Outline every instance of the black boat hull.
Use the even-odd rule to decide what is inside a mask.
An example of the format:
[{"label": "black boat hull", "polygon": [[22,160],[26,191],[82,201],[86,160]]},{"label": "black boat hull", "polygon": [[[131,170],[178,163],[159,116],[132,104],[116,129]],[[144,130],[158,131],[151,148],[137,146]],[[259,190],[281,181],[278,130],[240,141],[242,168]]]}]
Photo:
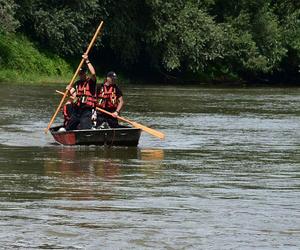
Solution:
[{"label": "black boat hull", "polygon": [[60,132],[58,130],[63,126],[51,127],[50,131],[55,141],[63,145],[100,145],[100,146],[104,145],[111,146],[137,146],[141,135],[141,130],[139,129],[128,127],[123,127],[117,128],[89,130],[76,130]]}]

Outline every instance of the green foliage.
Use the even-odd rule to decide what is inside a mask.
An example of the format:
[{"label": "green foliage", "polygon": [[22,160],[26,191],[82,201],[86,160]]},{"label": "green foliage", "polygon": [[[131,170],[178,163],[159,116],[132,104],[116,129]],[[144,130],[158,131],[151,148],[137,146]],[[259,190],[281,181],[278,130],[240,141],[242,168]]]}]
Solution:
[{"label": "green foliage", "polygon": [[109,3],[106,9],[110,12],[105,19],[105,35],[104,33],[105,46],[110,48],[114,52],[113,56],[119,61],[127,68],[138,62],[139,57],[142,49],[142,40],[143,36],[145,21],[148,17],[142,0],[133,0],[129,1],[125,0],[118,0],[120,1]]},{"label": "green foliage", "polygon": [[223,33],[220,26],[215,23],[209,15],[199,8],[197,4],[190,1],[162,1],[148,0],[147,2],[152,10],[152,21],[146,34],[147,40],[148,50],[154,51],[154,55],[159,63],[168,71],[176,69],[177,70],[185,68],[194,72],[202,70],[212,61],[222,57],[224,49],[222,42]]},{"label": "green foliage", "polygon": [[300,56],[300,9],[299,9],[287,16],[286,21],[283,27],[283,35],[285,44],[296,51],[297,51],[298,56]]},{"label": "green foliage", "polygon": [[[42,76],[53,77],[55,76],[60,77],[64,77],[70,74],[71,70],[68,64],[62,59],[56,55],[48,53],[43,53],[38,50],[28,39],[23,36],[10,35],[2,32],[0,35],[0,80],[2,81],[12,79],[20,79],[26,76],[27,79],[33,80],[36,75]],[[12,74],[11,76],[8,74]]]},{"label": "green foliage", "polygon": [[[121,0],[117,1],[109,0],[62,0],[58,1],[54,0],[0,0],[0,10],[4,8],[11,10],[1,14],[6,18],[5,23],[9,24],[7,30],[13,30],[17,27],[15,17],[20,23],[19,30],[38,43],[40,47],[67,58],[74,57],[78,58],[85,49],[100,20],[105,20],[104,35],[99,39],[92,53],[98,62],[103,65],[113,66],[125,71],[134,72],[138,69],[144,72],[149,71],[163,75],[168,74],[179,76],[194,76],[198,79],[218,78],[223,79],[227,76],[254,78],[261,76],[269,77],[273,75],[290,74],[293,68],[293,77],[299,77],[298,70],[300,63],[300,2],[293,0],[243,0],[235,1],[213,0],[130,0]],[[15,64],[20,65],[17,58]]]},{"label": "green foliage", "polygon": [[0,0],[0,30],[7,32],[14,32],[19,25],[19,23],[14,17],[16,9],[16,5],[13,0]]},{"label": "green foliage", "polygon": [[254,73],[257,72],[261,72],[265,73],[270,72],[276,68],[285,55],[287,51],[283,46],[282,41],[282,35],[276,19],[271,13],[260,10],[257,14],[252,17],[247,13],[241,11],[240,15],[233,19],[228,21],[227,25],[225,26],[226,34],[226,53],[225,60],[234,65],[238,72],[249,71]]},{"label": "green foliage", "polygon": [[260,68],[262,72],[270,72],[277,67],[280,62],[285,55],[287,51],[283,46],[282,41],[282,33],[278,23],[277,17],[270,11],[269,11],[266,6],[264,8],[259,10],[254,16],[252,27],[252,31],[253,37],[259,49],[260,55],[265,62],[261,65],[258,64],[258,71]]},{"label": "green foliage", "polygon": [[17,1],[20,6],[19,15],[22,21],[22,30],[32,37],[34,39],[38,40],[42,46],[51,50],[56,53],[69,56],[83,52],[87,45],[87,39],[95,28],[95,23],[99,22],[101,18],[97,17],[99,6],[98,2],[95,0],[69,1],[68,0],[60,1],[24,0],[26,1]]}]

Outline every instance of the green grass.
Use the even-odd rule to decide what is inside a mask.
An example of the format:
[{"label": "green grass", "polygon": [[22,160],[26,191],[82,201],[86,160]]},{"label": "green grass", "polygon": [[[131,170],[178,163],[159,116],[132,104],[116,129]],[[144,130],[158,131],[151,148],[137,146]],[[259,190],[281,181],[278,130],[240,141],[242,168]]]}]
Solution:
[{"label": "green grass", "polygon": [[0,82],[34,83],[69,82],[72,76],[72,70],[70,65],[63,59],[58,56],[51,53],[39,50],[35,45],[22,35],[13,35],[0,32]]}]

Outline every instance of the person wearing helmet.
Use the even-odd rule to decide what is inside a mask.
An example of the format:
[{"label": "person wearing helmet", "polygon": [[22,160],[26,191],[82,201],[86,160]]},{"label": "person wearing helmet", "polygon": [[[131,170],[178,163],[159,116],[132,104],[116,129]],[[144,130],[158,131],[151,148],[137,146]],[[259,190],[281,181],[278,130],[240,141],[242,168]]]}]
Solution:
[{"label": "person wearing helmet", "polygon": [[115,72],[111,71],[108,72],[104,83],[97,87],[97,91],[96,95],[97,97],[97,101],[96,106],[109,112],[113,114],[113,117],[104,113],[97,111],[96,126],[99,127],[103,127],[104,124],[110,126],[108,127],[114,128],[118,127],[118,121],[116,117],[119,115],[122,108],[124,104],[122,91],[120,89],[116,84],[117,76]]},{"label": "person wearing helmet", "polygon": [[[66,130],[85,129],[91,129],[93,125],[91,119],[93,111],[95,105],[96,83],[96,75],[95,70],[93,66],[89,60],[87,54],[83,54],[82,56],[86,64],[79,70],[79,80],[76,81],[73,88],[69,89],[70,94],[75,98],[73,104],[72,113],[66,125]],[[90,76],[86,75],[88,70],[90,72]]]}]

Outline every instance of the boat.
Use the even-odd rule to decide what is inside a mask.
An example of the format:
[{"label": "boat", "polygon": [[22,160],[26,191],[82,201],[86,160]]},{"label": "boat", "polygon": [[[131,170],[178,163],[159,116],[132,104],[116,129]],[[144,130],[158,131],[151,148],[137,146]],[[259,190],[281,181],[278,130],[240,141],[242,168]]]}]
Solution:
[{"label": "boat", "polygon": [[121,126],[117,128],[93,129],[81,130],[77,130],[63,131],[59,130],[64,126],[56,126],[49,129],[51,133],[56,142],[63,145],[83,145],[116,146],[137,146],[140,138],[141,133],[141,129],[124,126]]}]

